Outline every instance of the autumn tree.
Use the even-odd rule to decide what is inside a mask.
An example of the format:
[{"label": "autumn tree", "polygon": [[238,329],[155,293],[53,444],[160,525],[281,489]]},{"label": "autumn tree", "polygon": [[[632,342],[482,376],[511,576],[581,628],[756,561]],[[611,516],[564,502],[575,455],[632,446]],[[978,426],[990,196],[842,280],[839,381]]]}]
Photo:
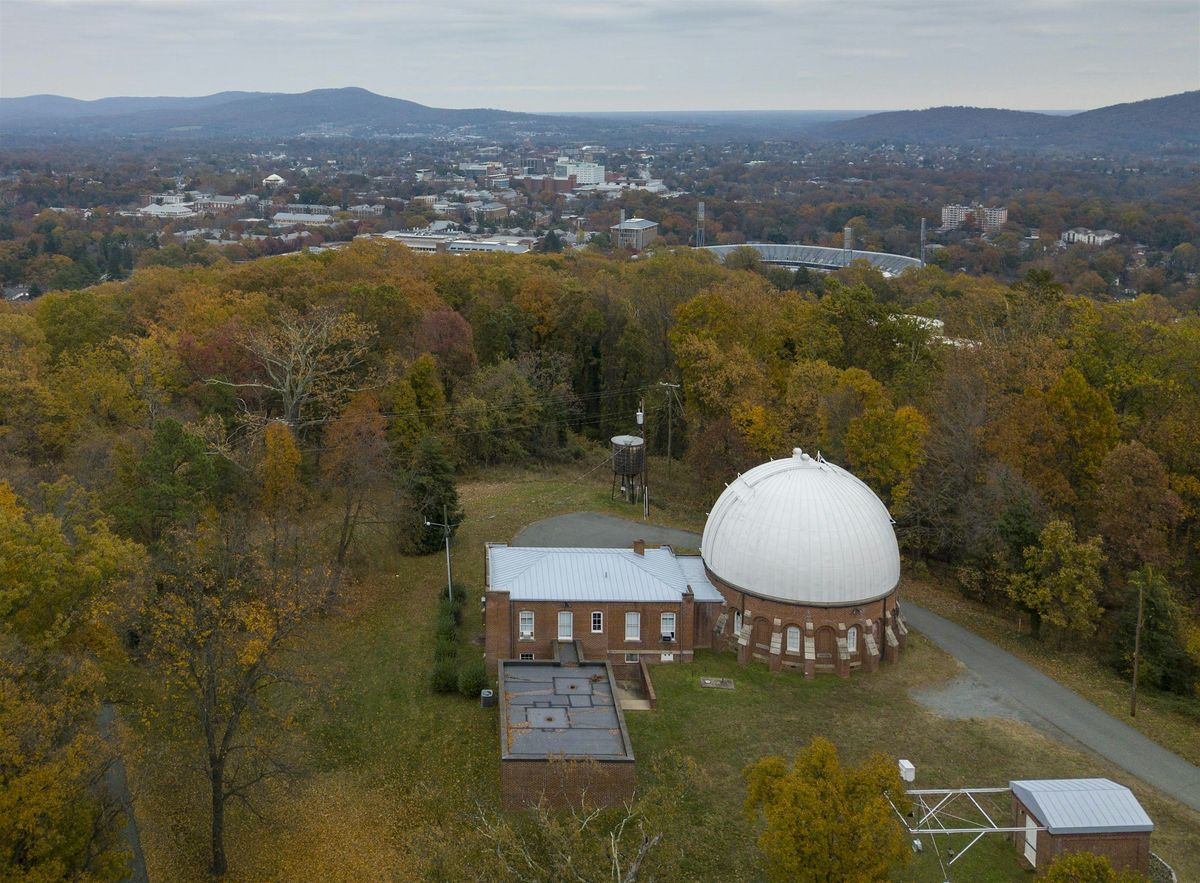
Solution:
[{"label": "autumn tree", "polygon": [[798,755],[790,768],[781,756],[765,757],[746,767],[747,791],[744,812],[750,820],[761,820],[765,824],[757,842],[766,859],[769,880],[814,883],[840,883],[847,880],[885,880],[893,868],[905,861],[910,853],[904,831],[888,798],[903,810],[907,800],[895,762],[880,753],[853,769],[840,765],[834,744],[819,736]]},{"label": "autumn tree", "polygon": [[270,534],[269,560],[273,563],[279,558],[281,538],[289,515],[299,509],[306,491],[300,481],[299,472],[302,457],[290,428],[281,421],[273,421],[264,429],[262,458],[257,467],[259,486],[259,507],[267,522]]},{"label": "autumn tree", "polygon": [[206,520],[193,532],[175,534],[171,554],[159,579],[159,590],[149,609],[151,660],[161,674],[170,700],[167,707],[189,724],[197,737],[209,788],[211,872],[221,876],[229,867],[225,847],[225,811],[231,799],[252,803],[255,786],[268,779],[288,774],[292,770],[281,737],[288,725],[287,708],[282,696],[284,684],[292,681],[287,664],[289,655],[326,602],[330,584],[328,574],[301,557],[312,542],[290,544],[294,553],[271,562],[251,541],[238,519]]},{"label": "autumn tree", "polygon": [[1168,476],[1157,455],[1138,441],[1117,445],[1102,461],[1099,471],[1098,504],[1098,524],[1108,558],[1121,574],[1146,564],[1165,568],[1171,561],[1170,539],[1172,530],[1181,518],[1183,509],[1179,497],[1170,486]]},{"label": "autumn tree", "polygon": [[326,431],[321,467],[322,480],[338,502],[340,517],[335,557],[335,574],[340,576],[357,527],[362,518],[370,489],[384,476],[390,474],[389,450],[386,435],[386,420],[380,412],[378,399],[370,392],[360,392],[351,398],[345,409]]},{"label": "autumn tree", "polygon": [[1079,542],[1071,523],[1061,520],[1053,520],[1042,529],[1037,544],[1024,549],[1024,569],[1011,577],[1008,589],[1010,598],[1031,616],[1034,636],[1040,636],[1042,625],[1048,623],[1063,633],[1087,637],[1094,633],[1101,611],[1097,599],[1102,588],[1101,569],[1104,560],[1099,537]]},{"label": "autumn tree", "polygon": [[96,732],[101,677],[95,666],[78,657],[70,657],[53,650],[36,649],[6,631],[0,631],[0,780],[0,865],[5,880],[38,881],[73,880],[94,882],[127,880],[126,856],[119,841],[120,809],[106,787],[105,774],[112,759],[111,749]]}]

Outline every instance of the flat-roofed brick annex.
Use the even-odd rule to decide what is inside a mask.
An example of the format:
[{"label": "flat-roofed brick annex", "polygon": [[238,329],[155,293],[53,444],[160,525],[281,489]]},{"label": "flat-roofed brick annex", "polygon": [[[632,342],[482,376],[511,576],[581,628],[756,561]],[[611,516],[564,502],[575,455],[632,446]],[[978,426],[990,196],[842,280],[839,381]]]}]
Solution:
[{"label": "flat-roofed brick annex", "polygon": [[633,760],[633,751],[616,697],[610,669],[605,663],[564,664],[558,661],[502,661],[499,669],[502,757],[506,759],[548,759],[556,756],[566,759]]}]

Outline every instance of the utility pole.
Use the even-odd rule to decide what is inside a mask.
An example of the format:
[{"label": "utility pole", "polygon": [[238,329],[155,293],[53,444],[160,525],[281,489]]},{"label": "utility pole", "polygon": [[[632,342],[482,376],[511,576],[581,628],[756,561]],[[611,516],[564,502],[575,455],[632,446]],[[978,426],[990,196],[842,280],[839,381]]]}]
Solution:
[{"label": "utility pole", "polygon": [[1145,585],[1152,577],[1152,571],[1148,565],[1143,579],[1139,574],[1138,583],[1138,611],[1135,632],[1135,644],[1133,660],[1133,670],[1131,694],[1130,717],[1136,717],[1137,705],[1137,691],[1140,655],[1140,641],[1143,624],[1143,617],[1144,591]]},{"label": "utility pole", "polygon": [[642,491],[643,499],[644,521],[648,516],[648,487],[647,483],[649,454],[649,436],[646,424],[646,414],[643,400],[639,402],[637,421],[642,434],[643,452]]},{"label": "utility pole", "polygon": [[673,400],[675,396],[675,391],[681,385],[664,382],[659,382],[658,386],[667,388],[667,421],[668,433],[667,456],[667,476],[669,477],[671,472],[672,450],[672,430],[673,426],[672,411]]},{"label": "utility pole", "polygon": [[447,574],[447,584],[448,598],[453,601],[452,575],[450,545],[452,530],[458,525],[449,523],[447,506],[443,504],[443,523],[432,522],[427,519],[424,522],[427,527],[437,527],[442,528],[444,536]]}]

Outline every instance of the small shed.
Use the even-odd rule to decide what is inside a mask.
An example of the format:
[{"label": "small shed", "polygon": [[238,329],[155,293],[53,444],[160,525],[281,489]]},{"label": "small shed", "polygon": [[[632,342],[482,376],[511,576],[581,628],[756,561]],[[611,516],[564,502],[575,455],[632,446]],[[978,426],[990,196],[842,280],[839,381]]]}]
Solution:
[{"label": "small shed", "polygon": [[1012,781],[1012,827],[1022,829],[1012,834],[1013,842],[1029,868],[1047,868],[1059,855],[1069,852],[1088,852],[1107,857],[1116,871],[1131,870],[1148,874],[1150,858],[1150,835],[1155,825],[1129,789],[1107,778]]}]

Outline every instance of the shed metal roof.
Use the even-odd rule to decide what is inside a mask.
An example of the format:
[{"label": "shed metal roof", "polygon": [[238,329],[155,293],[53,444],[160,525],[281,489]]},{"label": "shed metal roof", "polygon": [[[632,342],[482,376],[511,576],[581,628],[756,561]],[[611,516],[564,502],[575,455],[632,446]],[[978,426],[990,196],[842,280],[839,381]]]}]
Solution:
[{"label": "shed metal roof", "polygon": [[1125,787],[1106,778],[1011,781],[1010,786],[1013,792],[1051,834],[1109,833],[1124,832],[1148,832],[1154,829],[1153,823],[1132,792]]},{"label": "shed metal roof", "polygon": [[646,548],[643,556],[630,549],[606,549],[539,547],[512,547],[502,544],[489,544],[487,548],[488,564],[488,590],[507,590],[512,600],[593,601],[678,603],[690,585],[696,602],[723,601],[722,596],[708,580],[699,556],[675,556],[670,547]]}]

